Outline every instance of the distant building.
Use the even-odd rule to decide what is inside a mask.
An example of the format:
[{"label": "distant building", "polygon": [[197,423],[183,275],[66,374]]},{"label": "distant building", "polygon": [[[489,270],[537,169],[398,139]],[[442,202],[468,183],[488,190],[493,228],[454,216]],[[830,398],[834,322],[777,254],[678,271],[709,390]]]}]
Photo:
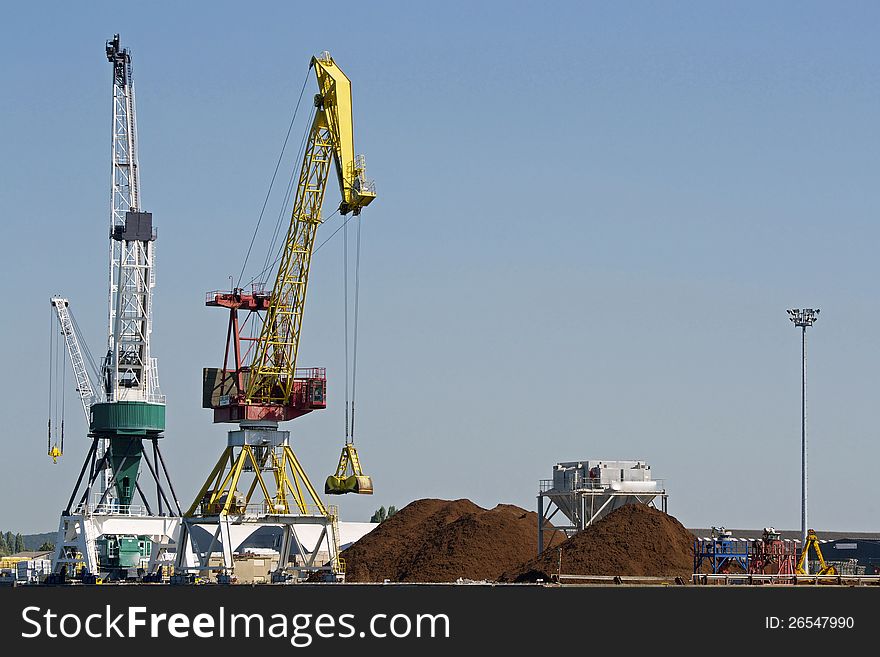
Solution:
[{"label": "distant building", "polygon": [[[880,574],[880,533],[872,532],[838,532],[817,530],[820,545],[825,561],[834,564],[839,572],[852,575],[867,574]],[[732,540],[748,542],[761,537],[763,530],[741,529],[731,529]],[[797,545],[799,555],[801,548],[801,535],[799,530],[784,530],[779,532],[783,541],[790,541]],[[688,530],[697,538],[704,539],[710,536],[711,528],[693,528]],[[811,563],[815,563],[814,553],[811,557]]]},{"label": "distant building", "polygon": [[0,559],[0,571],[8,578],[23,583],[27,582],[36,583],[52,570],[51,565],[53,551],[22,551]]}]

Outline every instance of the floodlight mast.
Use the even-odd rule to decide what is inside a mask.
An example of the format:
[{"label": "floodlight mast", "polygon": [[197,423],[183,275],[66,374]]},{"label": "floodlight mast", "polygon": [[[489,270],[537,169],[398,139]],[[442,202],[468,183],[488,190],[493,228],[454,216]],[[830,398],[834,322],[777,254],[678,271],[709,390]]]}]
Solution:
[{"label": "floodlight mast", "polygon": [[[806,347],[806,329],[814,324],[818,317],[819,309],[807,308],[803,309],[790,309],[786,311],[794,325],[802,329],[802,411],[801,415],[802,423],[801,459],[802,481],[801,527],[802,545],[806,545],[808,530],[808,492],[806,422],[806,390],[807,370]],[[805,562],[805,573],[809,575],[809,563]]]}]

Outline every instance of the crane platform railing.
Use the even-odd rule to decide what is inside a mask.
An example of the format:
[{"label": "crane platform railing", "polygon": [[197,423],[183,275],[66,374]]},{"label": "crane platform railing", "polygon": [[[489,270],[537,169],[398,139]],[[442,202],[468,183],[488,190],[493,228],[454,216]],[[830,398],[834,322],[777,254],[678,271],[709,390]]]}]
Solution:
[{"label": "crane platform railing", "polygon": [[[294,383],[291,398],[298,399],[308,392],[308,384],[314,380],[326,381],[326,367],[304,367],[302,368],[296,368],[294,372]],[[236,397],[229,395],[221,395],[220,400],[221,406],[233,403],[239,403],[244,397],[244,392],[242,392]],[[242,372],[246,377],[249,373],[251,368],[248,366],[243,366]],[[235,374],[235,370],[226,369],[223,374],[230,375]]]},{"label": "crane platform railing", "polygon": [[135,516],[151,516],[150,510],[145,505],[123,505],[111,502],[98,503],[98,501],[94,501],[87,504],[83,503],[74,508],[74,514],[116,515]]},{"label": "crane platform railing", "polygon": [[211,305],[219,297],[232,297],[237,295],[242,296],[251,296],[269,298],[271,295],[271,291],[267,290],[263,287],[254,285],[248,290],[240,288],[232,290],[224,290],[218,289],[205,292],[205,301],[206,305]]},{"label": "crane platform railing", "polygon": [[[276,508],[265,501],[248,504],[243,507],[234,508],[230,510],[230,517],[238,517],[248,520],[270,518],[274,516],[288,518],[338,517],[338,507],[334,505],[325,505],[326,514],[316,505],[306,504],[304,510],[296,506],[290,506],[286,512],[281,508]],[[215,515],[202,508],[202,517]],[[196,525],[199,519],[195,519]]]},{"label": "crane platform railing", "polygon": [[166,396],[159,391],[158,366],[156,357],[150,357],[151,367],[148,375],[150,379],[150,392],[147,398],[148,403],[161,404],[166,404]]}]

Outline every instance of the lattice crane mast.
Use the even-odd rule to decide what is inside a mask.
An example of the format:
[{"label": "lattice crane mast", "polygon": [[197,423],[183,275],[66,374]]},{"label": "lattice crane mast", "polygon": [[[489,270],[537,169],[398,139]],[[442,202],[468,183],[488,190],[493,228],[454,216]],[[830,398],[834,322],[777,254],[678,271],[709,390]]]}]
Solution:
[{"label": "lattice crane mast", "polygon": [[154,245],[157,235],[153,226],[152,213],[142,211],[140,205],[140,182],[137,152],[137,126],[135,106],[135,95],[130,52],[120,47],[119,34],[106,43],[106,55],[113,67],[112,178],[110,230],[110,287],[108,320],[108,347],[103,366],[103,385],[108,403],[127,401],[164,405],[165,399],[159,389],[156,360],[151,357],[150,341],[152,329],[152,300],[155,283],[154,260]]}]

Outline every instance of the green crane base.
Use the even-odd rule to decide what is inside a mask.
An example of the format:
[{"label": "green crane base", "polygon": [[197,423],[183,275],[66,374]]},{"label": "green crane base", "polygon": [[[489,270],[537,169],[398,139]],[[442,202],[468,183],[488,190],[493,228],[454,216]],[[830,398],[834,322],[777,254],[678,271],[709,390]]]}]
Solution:
[{"label": "green crane base", "polygon": [[90,427],[91,433],[104,437],[110,435],[125,435],[151,437],[158,437],[165,428],[165,405],[142,402],[122,402],[98,403],[91,406],[91,422]]}]

